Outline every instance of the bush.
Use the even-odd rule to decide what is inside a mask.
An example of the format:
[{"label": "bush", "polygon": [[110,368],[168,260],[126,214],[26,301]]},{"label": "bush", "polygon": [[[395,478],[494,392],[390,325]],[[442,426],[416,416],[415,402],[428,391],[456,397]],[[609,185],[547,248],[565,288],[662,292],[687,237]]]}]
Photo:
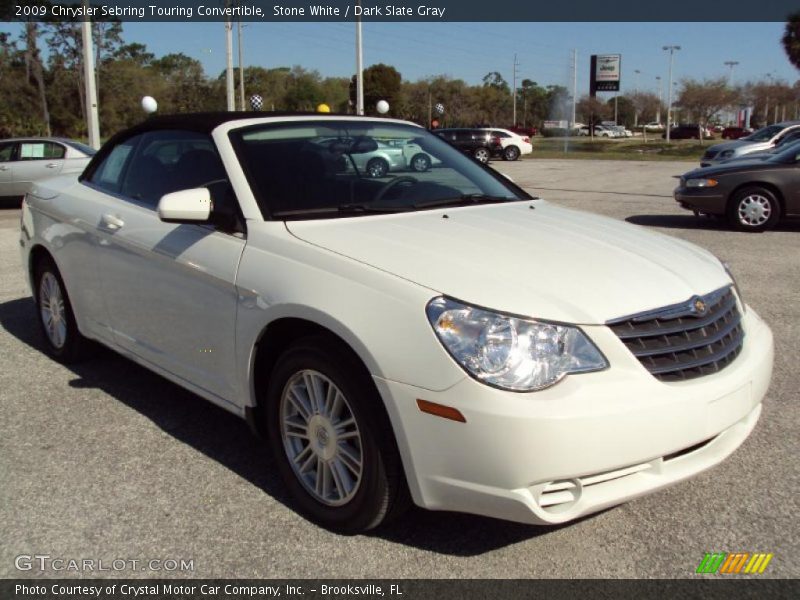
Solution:
[{"label": "bush", "polygon": [[569,131],[564,128],[550,128],[541,130],[541,135],[544,137],[562,137],[570,135]]}]

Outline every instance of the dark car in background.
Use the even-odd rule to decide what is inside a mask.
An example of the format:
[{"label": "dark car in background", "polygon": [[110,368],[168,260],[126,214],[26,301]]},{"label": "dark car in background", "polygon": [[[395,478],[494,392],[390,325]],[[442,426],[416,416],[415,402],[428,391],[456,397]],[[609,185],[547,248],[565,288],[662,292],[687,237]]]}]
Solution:
[{"label": "dark car in background", "polygon": [[494,135],[488,130],[477,128],[448,128],[433,131],[435,134],[448,142],[463,152],[470,155],[480,162],[486,164],[490,158],[494,158],[502,156],[503,148],[500,138]]},{"label": "dark car in background", "polygon": [[530,138],[535,137],[538,133],[538,129],[535,127],[512,126],[505,128],[521,136],[526,136]]},{"label": "dark car in background", "polygon": [[726,216],[733,226],[744,231],[760,232],[774,227],[783,216],[800,216],[800,149],[791,143],[785,150],[763,160],[741,160],[693,170],[681,176],[679,186],[674,191],[674,198],[681,206],[698,214]]},{"label": "dark car in background", "polygon": [[[704,139],[708,139],[712,137],[711,133],[707,129],[696,124],[686,124],[684,125],[679,125],[670,129],[670,139],[680,140],[681,139],[700,139],[700,134],[701,130]],[[666,133],[662,134],[662,138],[666,139]]]},{"label": "dark car in background", "polygon": [[736,140],[740,138],[751,134],[753,131],[752,129],[743,127],[727,127],[721,130],[721,137],[724,139]]}]

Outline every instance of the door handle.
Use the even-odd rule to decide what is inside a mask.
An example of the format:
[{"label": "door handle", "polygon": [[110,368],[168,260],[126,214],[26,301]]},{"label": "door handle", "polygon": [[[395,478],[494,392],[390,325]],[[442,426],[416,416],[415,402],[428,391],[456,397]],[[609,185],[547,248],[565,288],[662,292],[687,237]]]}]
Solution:
[{"label": "door handle", "polygon": [[102,222],[108,229],[113,230],[118,230],[124,226],[124,221],[118,217],[110,214],[104,214],[102,217]]},{"label": "door handle", "polygon": [[48,168],[57,168],[59,165],[56,163],[49,163],[45,166]]}]

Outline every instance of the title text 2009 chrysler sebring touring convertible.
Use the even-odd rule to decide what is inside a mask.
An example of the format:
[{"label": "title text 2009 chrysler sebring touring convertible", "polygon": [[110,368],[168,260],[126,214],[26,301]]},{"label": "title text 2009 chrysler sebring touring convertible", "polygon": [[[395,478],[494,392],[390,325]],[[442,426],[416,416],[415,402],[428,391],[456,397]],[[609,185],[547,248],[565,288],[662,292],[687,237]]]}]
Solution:
[{"label": "title text 2009 chrysler sebring touring convertible", "polygon": [[[48,350],[58,360],[76,360],[94,339],[248,420],[266,435],[282,476],[303,513],[327,527],[349,532],[366,530],[401,512],[410,500],[425,508],[470,512],[529,523],[561,523],[678,482],[722,461],[741,444],[756,424],[771,375],[773,350],[770,328],[744,303],[723,263],[699,247],[616,221],[561,208],[537,199],[418,126],[396,120],[339,116],[237,113],[155,117],[110,139],[79,178],[56,178],[40,184],[23,201],[21,244]],[[375,151],[379,143],[420,150],[427,168],[369,176],[355,157]]]}]

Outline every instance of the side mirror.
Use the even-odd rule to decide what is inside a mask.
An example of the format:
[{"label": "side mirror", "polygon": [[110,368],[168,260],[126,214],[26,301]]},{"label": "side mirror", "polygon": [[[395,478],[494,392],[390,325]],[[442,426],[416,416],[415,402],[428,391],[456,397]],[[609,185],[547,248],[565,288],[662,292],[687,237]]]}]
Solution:
[{"label": "side mirror", "polygon": [[162,196],[158,204],[157,211],[160,219],[165,222],[172,223],[190,223],[207,222],[210,218],[212,206],[210,192],[207,188],[195,188],[168,193]]}]

